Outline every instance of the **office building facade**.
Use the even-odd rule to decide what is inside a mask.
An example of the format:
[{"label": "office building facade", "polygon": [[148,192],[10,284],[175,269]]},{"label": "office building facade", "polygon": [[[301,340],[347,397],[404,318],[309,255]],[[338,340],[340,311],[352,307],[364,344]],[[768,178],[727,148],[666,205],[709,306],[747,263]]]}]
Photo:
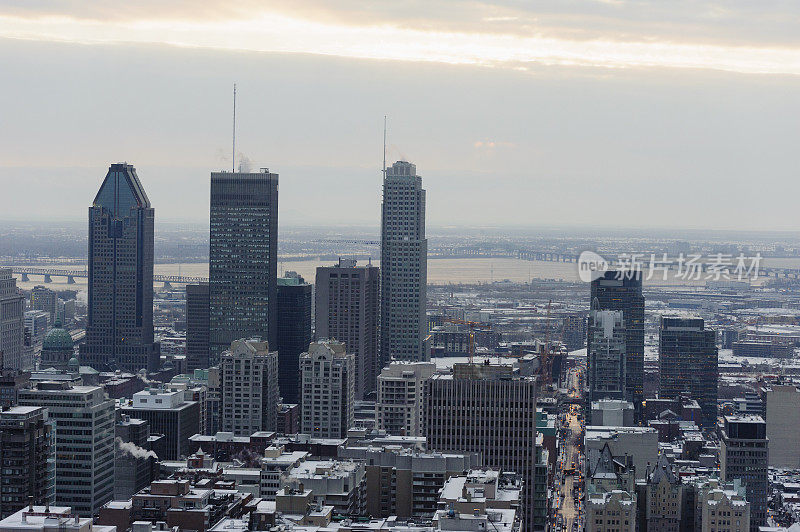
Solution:
[{"label": "office building facade", "polygon": [[0,352],[2,352],[2,368],[21,370],[28,370],[32,365],[32,360],[27,362],[24,351],[24,320],[25,308],[24,297],[20,294],[10,268],[0,268]]},{"label": "office building facade", "polygon": [[210,213],[210,252],[209,275],[211,365],[216,365],[224,351],[230,348],[232,342],[244,338],[260,337],[273,346],[277,344],[277,278],[278,176],[263,168],[261,172],[216,172],[211,174]]},{"label": "office building facade", "polygon": [[56,292],[43,286],[36,286],[31,290],[30,297],[30,308],[33,310],[38,310],[47,311],[49,318],[48,324],[52,326],[56,320],[58,298]]},{"label": "office building facade", "polygon": [[[592,309],[603,310],[622,311],[625,331],[625,346],[626,350],[625,365],[626,395],[634,405],[638,417],[640,412],[643,398],[644,368],[644,298],[642,292],[642,283],[641,272],[635,271],[626,272],[610,270],[605,272],[601,277],[591,282],[590,304]],[[587,338],[587,349],[591,349]],[[591,357],[591,351],[586,352]]]},{"label": "office building facade", "polygon": [[144,420],[148,423],[151,434],[161,434],[165,437],[163,450],[157,453],[161,460],[176,460],[189,455],[191,446],[190,437],[200,432],[200,406],[198,402],[186,400],[184,391],[173,391],[156,388],[150,388],[134,394],[130,403],[125,404],[118,409],[120,413],[134,419]]},{"label": "office building facade", "polygon": [[727,482],[739,480],[745,485],[746,499],[750,504],[750,531],[755,532],[766,524],[769,487],[768,476],[769,454],[766,424],[761,416],[725,416],[721,435],[720,458],[720,470],[722,481]]},{"label": "office building facade", "polygon": [[42,407],[26,406],[17,406],[0,412],[0,464],[2,464],[2,482],[0,482],[0,518],[5,518],[30,504],[39,505],[54,504],[55,473],[53,465],[52,424],[48,422],[46,410]]},{"label": "office building facade", "polygon": [[536,378],[516,376],[510,366],[471,364],[454,364],[453,374],[435,374],[426,383],[425,424],[427,447],[430,451],[470,453],[481,453],[485,466],[503,471],[517,472],[523,480],[523,525],[525,530],[533,530],[544,525],[536,516],[535,490],[537,461],[536,434]]},{"label": "office building facade", "polygon": [[347,350],[353,354],[355,359],[355,392],[358,399],[364,398],[376,389],[376,376],[382,369],[378,359],[379,297],[380,268],[370,265],[358,266],[354,259],[339,259],[338,265],[318,267],[316,271],[315,316],[316,338],[335,338],[345,344]]},{"label": "office building facade", "polygon": [[186,286],[186,320],[187,324],[186,337],[186,350],[187,368],[189,372],[199,369],[207,369],[210,365],[210,350],[209,333],[210,329],[209,314],[209,283],[204,283]]},{"label": "office building facade", "polygon": [[622,311],[592,309],[589,314],[587,328],[587,383],[589,387],[588,401],[592,402],[604,399],[611,399],[628,401],[632,399],[630,392],[626,385],[626,332]]},{"label": "office building facade", "polygon": [[436,371],[435,363],[428,362],[400,362],[391,363],[382,370],[378,378],[378,386],[376,406],[376,422],[377,428],[384,430],[391,435],[424,436],[423,425],[424,418],[423,409],[426,383]]},{"label": "office building facade", "polygon": [[143,369],[152,372],[159,368],[160,349],[153,336],[153,271],[154,249],[154,211],[133,166],[126,163],[112,164],[89,210],[88,290],[86,340],[81,346],[80,361],[99,371],[118,369],[133,373]]},{"label": "office building facade", "polygon": [[237,340],[232,343],[230,350],[222,354],[221,369],[223,391],[222,396],[222,430],[238,436],[248,436],[259,431],[275,431],[277,427],[277,415],[279,400],[278,372],[279,358],[277,351],[270,352],[268,343],[255,340]]},{"label": "office building facade", "polygon": [[399,161],[385,169],[383,188],[381,248],[381,335],[380,354],[382,368],[390,359],[417,361],[429,360],[430,354],[426,346],[427,326],[426,314],[427,264],[427,240],[425,234],[425,217],[426,193],[422,186],[422,178],[416,174],[416,165],[403,161]]},{"label": "office building facade", "polygon": [[285,276],[278,279],[277,290],[278,311],[277,324],[277,350],[279,358],[279,386],[281,395],[285,403],[297,404],[299,400],[299,388],[300,384],[299,367],[299,356],[307,350],[312,338],[312,286],[300,276],[294,272],[286,272]]},{"label": "office building facade", "polygon": [[102,387],[94,386],[71,386],[67,383],[49,382],[38,382],[35,389],[19,391],[19,406],[34,406],[47,408],[49,419],[55,423],[54,447],[56,451],[55,468],[55,500],[57,505],[70,506],[80,516],[90,517],[97,514],[102,506],[113,499],[115,446],[114,419],[115,415],[114,402],[107,398]]},{"label": "office building facade", "polygon": [[659,398],[673,399],[685,394],[696,400],[702,409],[701,426],[707,429],[715,429],[717,420],[718,376],[718,354],[715,331],[704,328],[704,320],[700,318],[680,318],[663,316],[661,320],[659,335],[659,357],[660,375]]},{"label": "office building facade", "polygon": [[352,425],[354,418],[355,383],[354,374],[354,356],[346,352],[345,345],[337,341],[320,340],[310,344],[307,352],[302,354],[300,358],[301,384],[301,432],[317,438],[345,438],[348,430]]}]

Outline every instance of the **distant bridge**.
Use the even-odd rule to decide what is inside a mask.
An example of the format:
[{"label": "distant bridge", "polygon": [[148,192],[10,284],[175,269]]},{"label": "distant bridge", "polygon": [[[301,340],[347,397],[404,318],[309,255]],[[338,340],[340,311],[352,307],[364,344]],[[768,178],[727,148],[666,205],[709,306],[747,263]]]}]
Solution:
[{"label": "distant bridge", "polygon": [[[14,274],[20,275],[23,282],[30,282],[30,276],[42,276],[45,283],[52,283],[52,277],[67,277],[67,284],[75,284],[75,278],[88,278],[88,271],[84,270],[53,269],[43,268],[17,267],[11,267]],[[202,277],[192,277],[173,275],[153,275],[153,282],[163,282],[166,287],[173,283],[178,284],[192,284],[208,282],[208,278]]]}]

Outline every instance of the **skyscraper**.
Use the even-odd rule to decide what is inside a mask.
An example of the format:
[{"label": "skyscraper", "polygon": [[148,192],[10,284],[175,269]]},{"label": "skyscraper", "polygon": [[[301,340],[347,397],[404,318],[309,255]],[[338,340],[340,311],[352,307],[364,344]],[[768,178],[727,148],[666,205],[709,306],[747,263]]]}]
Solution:
[{"label": "skyscraper", "polygon": [[3,466],[3,479],[0,485],[0,518],[4,518],[12,514],[30,504],[43,505],[54,503],[54,471],[50,465],[53,458],[52,435],[52,424],[47,422],[47,412],[43,407],[17,406],[0,412],[0,462]]},{"label": "skyscraper", "polygon": [[205,369],[210,367],[209,324],[209,286],[207,282],[198,284],[186,286],[186,319],[187,323],[186,340],[186,348],[187,368],[191,373],[196,369]]},{"label": "skyscraper", "polygon": [[260,337],[272,345],[277,345],[277,241],[278,219],[278,175],[263,169],[258,173],[242,172],[216,172],[211,174],[210,217],[210,253],[209,276],[211,365],[217,364],[222,352],[228,349],[233,341],[245,338]]},{"label": "skyscraper", "polygon": [[49,326],[53,326],[56,318],[58,296],[55,292],[43,286],[36,286],[31,290],[30,299],[30,308],[34,310],[42,310],[48,312],[49,316]]},{"label": "skyscraper", "polygon": [[430,357],[425,340],[427,330],[426,315],[427,261],[427,240],[425,236],[425,210],[426,194],[422,186],[422,178],[416,174],[416,165],[403,161],[399,161],[385,169],[383,189],[381,249],[381,343],[380,348],[381,368],[392,358],[413,361],[427,361]]},{"label": "skyscraper", "polygon": [[279,398],[278,371],[278,352],[270,352],[268,343],[255,340],[237,340],[232,343],[229,350],[222,355],[221,366],[223,388],[222,401],[222,430],[238,436],[248,436],[259,431],[275,431],[277,427],[277,415]]},{"label": "skyscraper", "polygon": [[345,343],[346,349],[355,356],[355,390],[356,398],[361,399],[376,389],[376,376],[381,370],[378,359],[379,268],[371,265],[358,266],[354,259],[339,259],[338,265],[318,267],[316,273],[315,312],[316,338],[334,338]]},{"label": "skyscraper", "polygon": [[32,361],[27,361],[24,352],[24,298],[18,290],[10,268],[0,268],[0,350],[2,357],[0,364],[4,368],[24,370],[30,369]]},{"label": "skyscraper", "polygon": [[630,394],[626,394],[626,366],[625,362],[626,350],[626,331],[623,321],[623,312],[617,311],[592,309],[588,317],[588,335],[587,382],[589,389],[589,395],[587,399],[589,403],[602,399],[614,399],[627,401],[631,400]]},{"label": "skyscraper", "polygon": [[72,507],[79,516],[94,516],[103,505],[113,499],[114,483],[114,418],[115,414],[114,401],[107,398],[104,389],[98,386],[74,386],[61,382],[40,382],[35,389],[19,391],[19,406],[35,406],[47,408],[49,418],[55,422],[54,445],[56,450],[55,495],[56,505]]},{"label": "skyscraper", "polygon": [[723,481],[728,482],[739,479],[745,484],[747,501],[751,503],[750,522],[751,532],[757,532],[766,522],[769,490],[768,473],[768,440],[766,434],[766,422],[759,416],[725,416],[721,435],[720,458],[720,472]]},{"label": "skyscraper", "polygon": [[423,429],[423,405],[426,384],[436,370],[435,362],[413,362],[397,361],[389,364],[382,370],[377,380],[376,423],[378,429],[385,430],[391,435],[424,436]]},{"label": "skyscraper", "polygon": [[[591,294],[590,301],[592,309],[622,311],[625,330],[625,341],[626,355],[625,372],[626,388],[625,395],[633,402],[638,416],[641,411],[643,395],[644,367],[644,298],[642,294],[642,285],[641,272],[619,272],[614,270],[605,272],[603,276],[591,282]],[[592,357],[591,346],[587,345],[587,355]]]},{"label": "skyscraper", "polygon": [[334,341],[321,341],[310,343],[308,352],[302,354],[300,359],[302,396],[301,401],[301,432],[320,438],[344,438],[354,419],[354,356],[346,352],[344,343]]},{"label": "skyscraper", "polygon": [[299,356],[307,350],[312,338],[312,286],[295,272],[286,272],[285,276],[278,279],[277,292],[278,309],[277,328],[277,348],[279,359],[279,387],[284,403],[295,404],[299,403],[299,388],[300,384],[299,365]]},{"label": "skyscraper", "polygon": [[81,362],[100,370],[119,369],[135,373],[144,368],[151,372],[158,369],[160,352],[159,345],[153,341],[153,271],[154,249],[154,211],[133,166],[126,163],[112,164],[89,210],[88,313],[85,344],[81,345]]},{"label": "skyscraper", "polygon": [[716,429],[717,415],[718,381],[718,354],[715,331],[704,328],[704,319],[698,318],[661,317],[659,348],[660,381],[659,396],[666,399],[674,399],[685,393],[698,402],[702,412],[702,426],[707,429]]},{"label": "skyscraper", "polygon": [[427,446],[429,450],[444,452],[481,453],[486,466],[504,471],[515,471],[523,480],[523,525],[527,531],[537,529],[536,507],[534,494],[537,458],[536,443],[536,378],[516,376],[511,366],[472,364],[454,364],[453,374],[435,374],[426,383],[425,419]]}]

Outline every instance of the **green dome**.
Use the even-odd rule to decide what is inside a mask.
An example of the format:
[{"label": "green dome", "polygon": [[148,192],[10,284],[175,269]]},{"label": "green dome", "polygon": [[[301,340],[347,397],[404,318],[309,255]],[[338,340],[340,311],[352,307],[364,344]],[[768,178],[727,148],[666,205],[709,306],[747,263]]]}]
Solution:
[{"label": "green dome", "polygon": [[68,362],[68,368],[72,370],[76,370],[79,369],[80,365],[78,360],[76,357],[72,357]]},{"label": "green dome", "polygon": [[61,328],[55,327],[47,333],[43,341],[42,348],[43,350],[64,351],[73,349],[74,343],[70,334],[65,330]]}]

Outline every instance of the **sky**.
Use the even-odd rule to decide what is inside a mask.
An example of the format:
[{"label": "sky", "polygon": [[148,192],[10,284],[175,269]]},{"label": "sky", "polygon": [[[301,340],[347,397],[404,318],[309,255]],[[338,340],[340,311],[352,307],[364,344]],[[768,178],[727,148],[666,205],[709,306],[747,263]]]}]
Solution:
[{"label": "sky", "polygon": [[380,210],[383,116],[388,116],[388,160],[414,161],[428,193],[428,224],[444,226],[604,226],[796,231],[796,200],[800,191],[797,152],[800,104],[800,3],[781,0],[765,3],[742,0],[503,0],[496,2],[450,0],[360,1],[297,0],[277,3],[245,0],[171,1],[4,0],[0,12],[0,220],[83,220],[110,162],[134,163],[160,220],[207,222],[209,172],[231,167],[232,85],[238,84],[237,160],[280,173],[280,221],[291,225],[379,224]]}]

